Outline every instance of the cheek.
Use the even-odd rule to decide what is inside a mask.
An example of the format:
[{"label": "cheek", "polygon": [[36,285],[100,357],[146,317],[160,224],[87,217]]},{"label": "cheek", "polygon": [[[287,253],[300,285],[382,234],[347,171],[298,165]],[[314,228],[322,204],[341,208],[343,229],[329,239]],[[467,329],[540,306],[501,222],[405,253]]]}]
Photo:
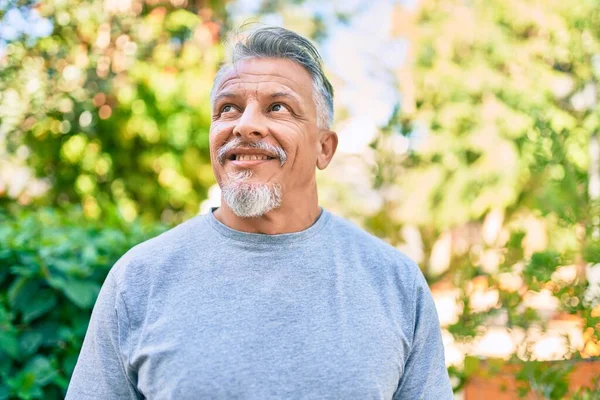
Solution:
[{"label": "cheek", "polygon": [[210,142],[213,143],[224,142],[226,137],[227,137],[230,130],[228,130],[226,126],[223,126],[219,124],[220,125],[214,125],[210,128],[209,135]]},{"label": "cheek", "polygon": [[226,143],[229,136],[229,130],[223,127],[213,126],[209,133],[209,146],[212,160],[216,162],[216,157],[218,149],[224,144]]},{"label": "cheek", "polygon": [[299,143],[294,143],[291,149],[288,153],[288,162],[291,161],[290,166],[291,170],[299,174],[305,174],[310,175],[316,164],[316,152],[314,143],[303,142]]},{"label": "cheek", "polygon": [[308,156],[311,157],[316,153],[316,143],[311,132],[305,132],[300,129],[285,132],[281,130],[279,135],[272,134],[274,137],[281,146],[286,152],[289,160],[294,160],[294,163],[300,161]]},{"label": "cheek", "polygon": [[307,134],[303,139],[299,153],[305,163],[314,164],[317,156],[317,142],[313,135]]}]

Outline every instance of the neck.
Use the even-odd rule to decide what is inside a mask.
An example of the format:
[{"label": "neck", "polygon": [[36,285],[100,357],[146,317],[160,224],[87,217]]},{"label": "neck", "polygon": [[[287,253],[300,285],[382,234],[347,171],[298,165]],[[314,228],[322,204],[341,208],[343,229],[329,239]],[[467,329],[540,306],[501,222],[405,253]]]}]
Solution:
[{"label": "neck", "polygon": [[[214,211],[214,215],[217,220],[232,229],[244,232],[267,234],[271,235],[298,232],[306,229],[313,225],[320,215],[320,208],[318,205],[318,199],[316,185],[308,196],[305,192],[301,194],[289,193],[284,193],[284,200],[279,208],[271,211],[260,217],[250,218],[244,218],[236,216],[222,199],[221,202],[221,207]],[[302,199],[302,201],[291,201],[288,199]],[[288,201],[284,201],[287,197]]]}]

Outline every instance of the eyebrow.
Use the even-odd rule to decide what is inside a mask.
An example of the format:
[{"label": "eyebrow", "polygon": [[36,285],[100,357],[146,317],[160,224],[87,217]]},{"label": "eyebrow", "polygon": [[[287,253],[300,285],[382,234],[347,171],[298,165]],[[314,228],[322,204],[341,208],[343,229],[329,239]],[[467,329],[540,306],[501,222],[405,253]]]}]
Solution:
[{"label": "eyebrow", "polygon": [[278,98],[282,97],[286,98],[290,98],[294,100],[299,101],[299,97],[291,92],[285,91],[277,91],[279,92],[275,92],[269,95],[270,98]]},{"label": "eyebrow", "polygon": [[[298,95],[291,91],[278,91],[268,95],[268,98],[273,99],[284,98],[292,100],[296,105],[302,109],[302,104],[301,100]],[[222,92],[215,96],[213,103],[214,105],[218,104],[221,100],[226,99],[236,99],[240,97],[240,95],[234,92],[228,91],[224,91],[226,92]]]},{"label": "eyebrow", "polygon": [[269,98],[273,99],[282,98],[286,98],[292,100],[296,105],[302,109],[302,103],[300,99],[294,92],[288,91],[278,91],[269,95]]},{"label": "eyebrow", "polygon": [[216,104],[221,100],[224,99],[231,99],[236,98],[239,96],[238,95],[232,92],[221,92],[214,98],[213,103]]}]

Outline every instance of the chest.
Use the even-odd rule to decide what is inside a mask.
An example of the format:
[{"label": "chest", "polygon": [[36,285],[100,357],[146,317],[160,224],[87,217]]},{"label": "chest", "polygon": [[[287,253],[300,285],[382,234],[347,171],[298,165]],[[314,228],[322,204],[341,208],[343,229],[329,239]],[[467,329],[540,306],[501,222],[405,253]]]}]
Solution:
[{"label": "chest", "polygon": [[173,289],[149,308],[129,362],[137,371],[137,386],[147,399],[239,398],[248,399],[291,398],[345,398],[390,399],[397,386],[406,357],[407,341],[399,324],[383,294],[363,277],[348,278],[289,274],[284,271],[252,276],[220,275],[198,280],[197,284]]}]

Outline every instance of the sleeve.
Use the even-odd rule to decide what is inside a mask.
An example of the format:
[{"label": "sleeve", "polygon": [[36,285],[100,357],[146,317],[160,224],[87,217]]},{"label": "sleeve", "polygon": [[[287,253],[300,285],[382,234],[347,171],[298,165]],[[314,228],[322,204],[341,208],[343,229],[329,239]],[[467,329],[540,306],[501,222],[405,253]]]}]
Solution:
[{"label": "sleeve", "polygon": [[127,316],[124,309],[120,314],[118,308],[121,300],[112,268],[101,289],[93,309],[89,325],[84,340],[66,395],[66,400],[80,400],[95,399],[102,400],[143,398],[138,392],[126,373],[120,350],[120,333],[128,324]]},{"label": "sleeve", "polygon": [[438,316],[430,290],[421,271],[417,270],[413,297],[415,301],[415,310],[413,337],[410,353],[405,364],[404,371],[393,399],[397,400],[420,399],[450,400],[454,398],[447,370],[445,364],[444,350]]}]

